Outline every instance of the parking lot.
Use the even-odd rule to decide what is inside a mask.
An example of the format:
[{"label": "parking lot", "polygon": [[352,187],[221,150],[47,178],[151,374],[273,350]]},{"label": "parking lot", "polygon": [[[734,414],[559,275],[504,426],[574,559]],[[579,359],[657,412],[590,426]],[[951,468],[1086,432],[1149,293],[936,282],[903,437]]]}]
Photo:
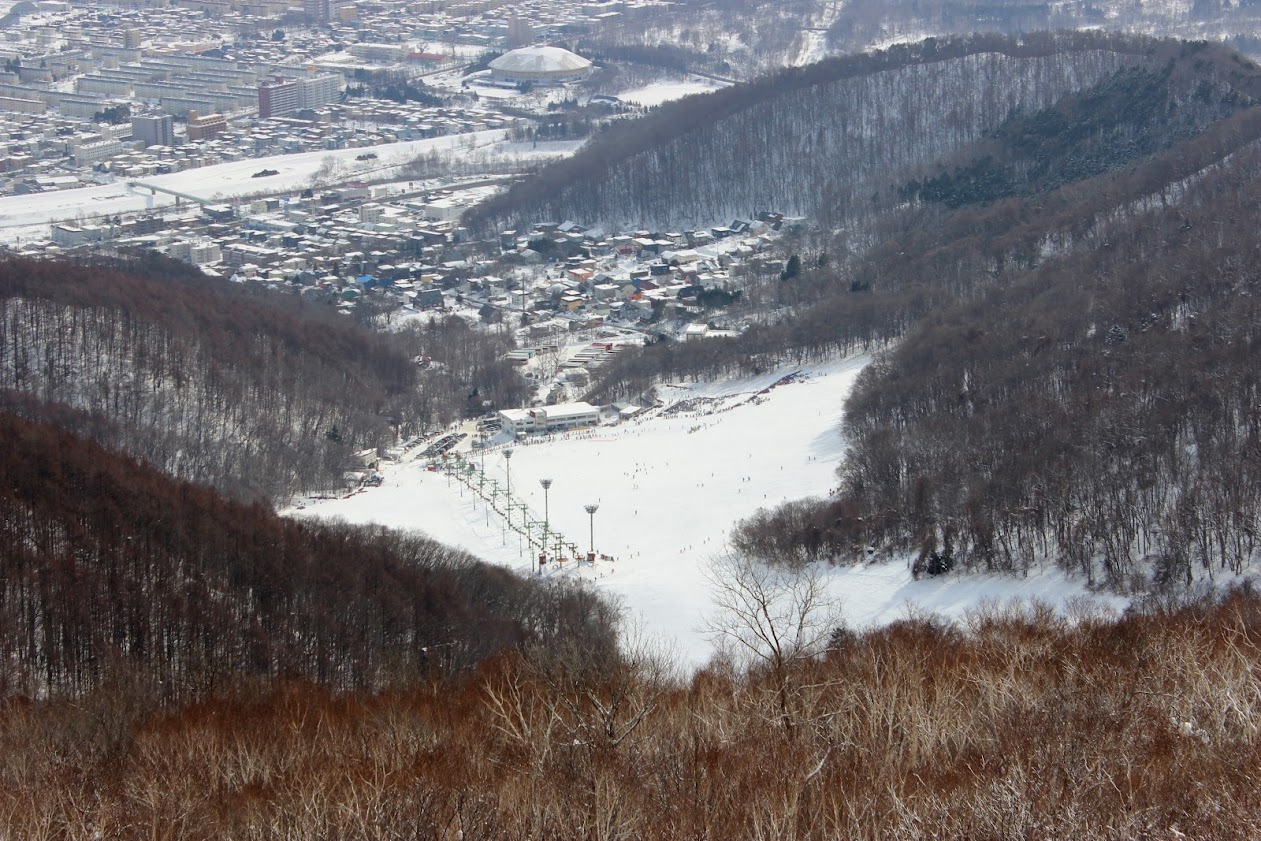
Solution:
[{"label": "parking lot", "polygon": [[432,443],[420,453],[420,457],[435,457],[440,456],[451,450],[461,441],[468,437],[468,433],[457,432],[445,435]]}]

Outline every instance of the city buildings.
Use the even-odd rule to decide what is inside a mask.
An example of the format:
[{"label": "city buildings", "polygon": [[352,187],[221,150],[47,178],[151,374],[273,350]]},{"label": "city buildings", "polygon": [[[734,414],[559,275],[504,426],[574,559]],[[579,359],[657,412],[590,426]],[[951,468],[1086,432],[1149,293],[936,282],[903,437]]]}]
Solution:
[{"label": "city buildings", "polygon": [[221,114],[213,114],[201,116],[195,111],[188,111],[187,136],[190,141],[197,141],[211,138],[227,129],[227,122],[225,116]]},{"label": "city buildings", "polygon": [[172,115],[158,115],[154,116],[140,116],[131,118],[132,133],[133,139],[142,143],[145,147],[154,145],[169,146],[175,145],[174,121]]},{"label": "city buildings", "polygon": [[260,119],[267,119],[296,112],[302,107],[301,92],[298,80],[277,75],[271,79],[260,83],[258,87],[258,109]]}]

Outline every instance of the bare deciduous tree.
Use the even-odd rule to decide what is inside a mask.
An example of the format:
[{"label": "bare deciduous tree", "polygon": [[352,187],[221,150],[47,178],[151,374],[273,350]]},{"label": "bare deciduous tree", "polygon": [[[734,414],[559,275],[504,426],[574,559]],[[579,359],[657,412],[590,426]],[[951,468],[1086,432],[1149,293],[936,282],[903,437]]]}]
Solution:
[{"label": "bare deciduous tree", "polygon": [[801,719],[799,667],[823,652],[834,629],[842,623],[838,602],[828,591],[823,569],[814,563],[793,569],[783,565],[769,566],[744,554],[730,553],[713,560],[705,573],[712,587],[715,610],[707,619],[704,627],[718,649],[747,667],[767,670],[775,697],[776,715],[789,738],[793,738]]}]

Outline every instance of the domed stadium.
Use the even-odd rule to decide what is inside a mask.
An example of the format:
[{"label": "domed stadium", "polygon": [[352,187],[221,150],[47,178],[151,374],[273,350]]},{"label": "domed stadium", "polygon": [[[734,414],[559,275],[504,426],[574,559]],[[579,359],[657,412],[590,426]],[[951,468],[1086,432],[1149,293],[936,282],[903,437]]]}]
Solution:
[{"label": "domed stadium", "polygon": [[589,75],[592,65],[591,61],[565,49],[545,46],[520,48],[504,54],[488,63],[494,82],[516,85],[522,83],[543,84],[556,84],[583,80]]}]

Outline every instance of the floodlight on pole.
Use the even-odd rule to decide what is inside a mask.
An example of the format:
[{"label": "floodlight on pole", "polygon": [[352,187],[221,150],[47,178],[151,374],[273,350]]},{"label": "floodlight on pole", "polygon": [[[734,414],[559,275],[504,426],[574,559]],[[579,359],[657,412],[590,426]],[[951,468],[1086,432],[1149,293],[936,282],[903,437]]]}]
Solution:
[{"label": "floodlight on pole", "polygon": [[552,478],[542,478],[540,484],[544,490],[545,500],[545,516],[542,545],[542,549],[546,554],[546,546],[550,520],[549,516],[548,493],[553,482]]},{"label": "floodlight on pole", "polygon": [[589,514],[589,525],[590,555],[594,558],[594,515],[599,508],[599,504],[586,504],[583,509]]},{"label": "floodlight on pole", "polygon": [[511,527],[511,483],[510,464],[513,451],[512,447],[506,447],[503,452],[505,460],[506,474],[506,489],[505,494],[507,502],[508,514],[508,526]]}]

